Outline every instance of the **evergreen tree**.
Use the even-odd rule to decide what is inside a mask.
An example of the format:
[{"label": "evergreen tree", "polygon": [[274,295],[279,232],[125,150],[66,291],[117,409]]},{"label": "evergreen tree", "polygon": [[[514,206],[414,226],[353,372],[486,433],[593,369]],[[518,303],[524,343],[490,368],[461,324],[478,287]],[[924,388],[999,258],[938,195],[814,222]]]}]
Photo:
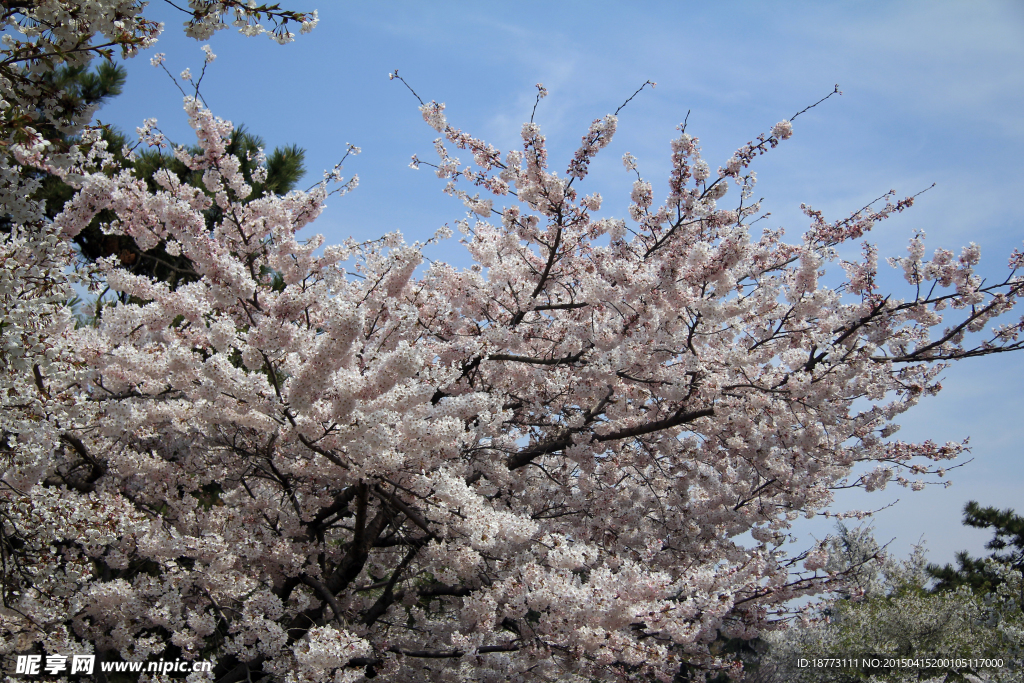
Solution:
[{"label": "evergreen tree", "polygon": [[[109,62],[102,62],[95,70],[89,70],[83,65],[60,67],[41,75],[39,88],[50,95],[65,120],[76,120],[90,117],[93,111],[111,98],[122,93],[127,71],[119,65]],[[20,169],[23,177],[31,176],[41,181],[41,187],[32,198],[45,202],[45,215],[52,220],[75,191],[56,177],[24,166]],[[51,148],[58,152],[65,152],[78,140],[43,115],[40,110],[33,113],[33,130],[50,144]],[[124,137],[105,127],[105,137],[109,142],[121,142],[109,146],[119,151],[124,142]],[[12,221],[10,213],[0,214],[0,233],[9,233]]]},{"label": "evergreen tree", "polygon": [[[187,257],[167,253],[163,244],[143,251],[129,235],[107,235],[101,227],[113,217],[103,210],[75,239],[84,258],[91,261],[116,254],[123,264],[138,274],[145,274],[168,282],[172,286],[196,279]],[[247,131],[241,124],[233,132],[226,150],[237,156],[241,163],[241,172],[253,191],[246,200],[250,201],[268,194],[285,194],[293,189],[304,174],[304,150],[294,145],[277,148],[267,156],[266,177],[261,179],[253,173],[257,166],[257,159],[266,145],[262,138]],[[171,153],[144,151],[131,161],[121,160],[130,166],[135,176],[146,181],[151,190],[156,190],[155,173],[165,169],[175,174],[180,181],[205,190],[201,172],[191,170]],[[110,150],[121,149],[126,141],[117,131],[108,130],[105,135]],[[207,225],[211,228],[222,219],[222,210],[215,204],[205,212]],[[64,202],[72,196],[74,190],[61,183],[61,195],[54,205],[62,207]],[[198,153],[198,149],[192,148],[189,152]]]},{"label": "evergreen tree", "polygon": [[[184,256],[167,254],[163,244],[143,251],[130,236],[105,234],[103,226],[115,218],[109,210],[103,210],[95,217],[88,227],[74,238],[83,259],[90,261],[117,255],[122,264],[138,274],[144,274],[166,281],[172,286],[195,279],[190,262]],[[126,79],[126,69],[112,62],[102,62],[92,71],[83,66],[64,66],[46,74],[45,83],[49,92],[57,93],[61,111],[72,119],[90,115],[95,109],[121,93]],[[233,131],[227,150],[241,161],[241,172],[252,189],[248,201],[270,193],[285,194],[293,189],[304,174],[304,150],[295,145],[275,148],[266,158],[266,178],[254,176],[258,158],[265,147],[265,141],[240,125]],[[183,182],[203,189],[202,174],[191,170],[171,153],[144,150],[133,159],[126,159],[122,151],[128,143],[128,138],[112,126],[103,126],[101,138],[116,158],[116,168],[130,167],[135,176],[146,181],[152,191],[156,188],[154,177],[158,170],[168,169]],[[44,203],[44,215],[52,221],[76,191],[57,177],[34,170],[25,169],[40,180],[40,189],[33,198]],[[63,151],[80,142],[78,138],[65,135],[57,126],[43,122],[35,128],[57,150]],[[221,209],[215,205],[207,213],[207,224],[211,227],[221,219]],[[9,216],[0,216],[0,232],[9,232],[11,220]]]},{"label": "evergreen tree", "polygon": [[970,501],[965,505],[963,524],[977,528],[992,529],[994,536],[984,547],[993,551],[987,558],[972,558],[966,550],[956,554],[957,567],[948,563],[942,566],[929,563],[927,571],[937,581],[933,591],[953,590],[960,586],[967,586],[977,593],[988,593],[1002,581],[992,570],[986,559],[991,559],[1019,571],[1024,570],[1024,516],[1018,515],[1011,509],[1000,510],[994,507],[982,507],[975,501]]}]

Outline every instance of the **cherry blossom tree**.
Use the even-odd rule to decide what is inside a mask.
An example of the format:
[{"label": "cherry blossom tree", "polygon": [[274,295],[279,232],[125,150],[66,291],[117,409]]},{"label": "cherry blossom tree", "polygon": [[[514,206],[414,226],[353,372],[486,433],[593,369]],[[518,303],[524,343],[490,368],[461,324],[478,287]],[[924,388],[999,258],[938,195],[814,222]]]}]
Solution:
[{"label": "cherry blossom tree", "polygon": [[[1022,321],[1004,322],[1024,284],[1016,251],[1003,278],[981,280],[977,246],[925,256],[924,234],[912,238],[908,255],[890,260],[910,285],[904,295],[877,292],[877,251],[865,242],[861,260],[841,261],[839,250],[914,201],[889,195],[837,221],[805,206],[810,227],[790,244],[779,230],[756,231],[753,161],[791,136],[796,116],[775,125],[713,171],[684,124],[672,144],[667,197],[660,206],[629,154],[623,163],[635,176],[628,219],[600,216],[601,196],[583,192],[591,161],[616,132],[615,114],[594,121],[562,175],[552,169],[538,124],[524,124],[521,149],[503,152],[448,123],[442,103],[422,102],[422,117],[438,133],[436,173],[473,214],[458,224],[475,265],[465,270],[424,260],[423,247],[393,232],[374,241],[327,246],[296,234],[316,219],[329,196],[353,188],[335,171],[310,191],[256,197],[227,147],[233,127],[190,97],[184,102],[199,150],[177,149],[177,158],[202,177],[202,188],[157,171],[155,189],[116,164],[99,133],[84,131],[79,145],[53,156],[39,136],[9,141],[11,163],[55,174],[78,191],[51,223],[34,220],[29,206],[0,244],[2,319],[2,528],[4,652],[96,653],[101,660],[216,659],[213,680],[352,681],[671,680],[683,671],[737,669],[707,647],[718,636],[752,638],[785,602],[835,585],[824,547],[789,557],[779,548],[794,519],[827,511],[837,487],[921,486],[964,450],[964,445],[893,441],[899,415],[939,389],[938,375],[947,362],[1021,348]],[[67,306],[71,240],[103,210],[111,213],[107,231],[188,259],[198,277],[178,286],[128,271],[116,258],[102,259],[76,276],[120,294],[92,326],[76,327]],[[843,284],[828,287],[822,275],[831,264],[846,269]],[[148,125],[142,143],[162,142]]]}]

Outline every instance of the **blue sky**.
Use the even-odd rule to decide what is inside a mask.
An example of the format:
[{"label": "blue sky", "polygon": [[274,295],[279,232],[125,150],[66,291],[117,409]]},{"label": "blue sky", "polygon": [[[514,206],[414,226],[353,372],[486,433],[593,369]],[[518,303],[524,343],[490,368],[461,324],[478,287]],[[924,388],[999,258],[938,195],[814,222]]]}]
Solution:
[{"label": "blue sky", "polygon": [[[901,254],[915,229],[927,231],[929,247],[959,248],[972,240],[982,246],[982,271],[996,277],[1004,272],[1006,255],[1024,239],[1020,202],[1024,195],[1024,4],[1017,2],[597,2],[405,2],[344,3],[333,0],[288,0],[287,8],[319,10],[319,28],[285,46],[223,30],[208,41],[216,55],[201,88],[214,112],[264,137],[269,147],[294,143],[307,150],[307,186],[341,157],[348,141],[364,150],[344,168],[362,179],[357,192],[332,202],[314,228],[332,243],[350,235],[366,239],[397,228],[412,241],[462,217],[465,210],[427,169],[413,171],[406,166],[412,153],[430,160],[435,133],[421,121],[412,95],[386,74],[397,68],[424,99],[446,102],[449,121],[505,150],[517,145],[521,123],[529,118],[537,81],[550,90],[536,114],[558,166],[568,160],[591,121],[614,110],[646,79],[658,82],[623,109],[615,139],[593,165],[587,191],[601,191],[605,215],[625,216],[631,180],[619,161],[626,150],[638,157],[641,173],[664,194],[669,139],[690,110],[688,132],[699,137],[705,158],[714,169],[740,145],[830,92],[837,82],[843,93],[797,119],[794,137],[754,164],[771,227],[784,226],[793,240],[807,224],[798,207],[805,201],[835,219],[893,188],[902,197],[937,183],[911,210],[882,224],[868,236],[884,256]],[[872,495],[841,495],[837,508],[874,509],[900,498],[902,502],[876,516],[877,537],[901,555],[923,536],[934,561],[947,561],[962,547],[980,554],[989,534],[960,526],[961,508],[968,499],[1024,511],[1024,353],[981,359],[946,371],[943,392],[904,417],[900,439],[971,439],[975,462],[952,473],[953,487],[914,493],[897,488]],[[152,51],[128,62],[126,93],[99,111],[99,118],[129,132],[150,116],[176,141],[191,143],[178,89],[148,62]],[[200,44],[181,35],[182,13],[156,0],[147,14],[168,26],[155,51],[165,52],[171,73],[203,65]],[[458,264],[469,263],[454,239],[431,255]],[[827,534],[832,524],[820,518],[800,524],[802,537]],[[887,279],[897,297],[901,278]]]}]

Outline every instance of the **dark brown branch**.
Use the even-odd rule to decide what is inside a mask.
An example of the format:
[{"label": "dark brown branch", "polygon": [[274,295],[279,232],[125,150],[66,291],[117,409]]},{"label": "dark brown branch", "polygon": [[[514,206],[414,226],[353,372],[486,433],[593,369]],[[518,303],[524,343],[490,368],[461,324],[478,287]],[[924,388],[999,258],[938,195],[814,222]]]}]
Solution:
[{"label": "dark brown branch", "polygon": [[754,499],[766,488],[777,481],[777,478],[771,478],[753,490],[749,497],[739,502],[732,510],[737,511],[742,507]]},{"label": "dark brown branch", "polygon": [[331,505],[322,509],[318,513],[310,523],[311,527],[318,528],[323,527],[328,518],[347,509],[350,503],[354,500],[357,490],[356,486],[350,486],[337,495]]},{"label": "dark brown branch", "polygon": [[[691,422],[700,418],[706,418],[716,414],[714,408],[706,408],[689,413],[678,412],[673,416],[653,422],[603,434],[594,434],[594,440],[599,442],[612,441],[623,438],[630,438],[668,429]],[[583,430],[567,432],[556,438],[529,447],[508,458],[504,463],[511,471],[527,465],[541,456],[551,453],[557,453],[572,443],[572,436]]]},{"label": "dark brown branch", "polygon": [[435,583],[420,589],[416,594],[421,597],[435,597],[446,596],[465,597],[471,594],[471,590],[464,586],[451,586],[441,583]]},{"label": "dark brown branch", "polygon": [[320,597],[326,601],[333,611],[335,619],[342,626],[342,612],[340,606],[335,597],[321,581],[311,576],[303,575],[302,582],[315,590]]},{"label": "dark brown branch", "polygon": [[46,399],[50,399],[50,395],[44,384],[44,379],[38,364],[33,364],[33,374],[36,385],[39,391]]},{"label": "dark brown branch", "polygon": [[563,304],[544,304],[536,306],[532,309],[536,311],[549,310],[566,310],[582,308],[590,305],[587,303],[567,303]]},{"label": "dark brown branch", "polygon": [[396,599],[401,599],[392,591],[400,576],[415,556],[419,549],[418,547],[413,547],[405,555],[397,568],[393,571],[391,576],[385,587],[383,592],[376,602],[367,610],[363,617],[363,623],[367,626],[372,626],[380,617],[384,615],[389,607],[394,603]]},{"label": "dark brown branch", "polygon": [[[409,650],[397,647],[391,647],[386,651],[410,657],[438,659],[447,658],[459,658],[465,656],[466,652],[462,650]],[[507,645],[483,646],[475,651],[479,654],[506,652],[516,652],[520,650],[521,646],[513,644]],[[355,667],[374,666],[383,663],[383,659],[359,657],[349,660],[347,667]]]},{"label": "dark brown branch", "polygon": [[[470,361],[463,364],[462,371],[460,377],[451,384],[456,384],[463,379],[470,375],[479,365],[483,358],[482,356],[476,356]],[[431,398],[431,403],[436,405],[442,399],[449,395],[441,389],[438,388]]]},{"label": "dark brown branch", "polygon": [[91,491],[95,482],[107,471],[105,463],[95,458],[91,455],[83,442],[78,437],[66,432],[61,435],[60,439],[69,445],[85,460],[90,464],[92,469],[81,490],[85,492]]},{"label": "dark brown branch", "polygon": [[429,538],[435,538],[436,536],[419,513],[395,496],[384,491],[378,486],[374,486],[374,493],[383,501],[391,505],[404,514],[414,523],[427,533]]},{"label": "dark brown branch", "polygon": [[[832,346],[837,346],[841,344],[857,331],[879,316],[885,308],[890,298],[886,297],[873,307],[869,313],[853,323],[832,342]],[[811,355],[804,367],[806,371],[811,372],[817,364],[826,358],[827,353],[823,352],[815,356],[812,351]]]},{"label": "dark brown branch", "polygon": [[573,363],[579,361],[588,349],[583,349],[577,353],[568,355],[560,358],[537,358],[526,356],[503,354],[494,354],[487,356],[487,359],[493,361],[501,361],[520,362],[529,364],[548,365],[557,365],[569,363]]},{"label": "dark brown branch", "polygon": [[[560,225],[556,232],[554,242],[550,248],[549,254],[544,269],[534,290],[531,295],[530,299],[535,299],[543,291],[549,277],[552,268],[557,260],[558,250],[561,245],[562,233],[563,231]],[[510,327],[515,327],[522,321],[525,316],[526,312],[520,311],[514,315],[510,322]]]},{"label": "dark brown branch", "polygon": [[574,435],[579,433],[596,419],[603,411],[611,399],[615,389],[609,385],[607,393],[595,407],[584,414],[584,425],[578,429],[565,431],[556,438],[519,451],[508,458],[505,463],[509,470],[515,470],[528,464],[541,455],[562,450],[572,444]]},{"label": "dark brown branch", "polygon": [[343,462],[340,458],[329,451],[318,446],[300,433],[298,436],[301,442],[310,449],[326,458],[343,469],[349,469],[348,465]]},{"label": "dark brown branch", "polygon": [[[404,655],[409,657],[426,658],[457,658],[465,656],[466,652],[461,650],[437,651],[439,650],[407,650],[399,648],[390,648],[389,651]],[[477,653],[482,654],[502,652],[518,652],[521,646],[515,645],[498,645],[496,646],[483,646],[477,649]]]},{"label": "dark brown branch", "polygon": [[636,437],[663,430],[691,422],[702,417],[712,416],[715,412],[712,407],[685,413],[680,411],[665,419],[621,430],[603,435],[595,435],[595,441],[603,442],[626,438]]},{"label": "dark brown branch", "polygon": [[355,536],[351,546],[333,574],[328,579],[325,584],[327,588],[332,594],[336,595],[346,588],[361,572],[366,561],[370,550],[387,523],[389,517],[382,509],[369,523],[365,525],[361,533]]}]

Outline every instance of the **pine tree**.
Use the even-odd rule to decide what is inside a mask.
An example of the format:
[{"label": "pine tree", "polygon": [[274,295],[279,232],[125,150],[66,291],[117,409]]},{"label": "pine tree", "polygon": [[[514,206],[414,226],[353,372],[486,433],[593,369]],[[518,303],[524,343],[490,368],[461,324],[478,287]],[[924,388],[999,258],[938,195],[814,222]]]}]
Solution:
[{"label": "pine tree", "polygon": [[[39,87],[58,103],[58,109],[66,120],[75,120],[90,116],[93,111],[111,98],[122,93],[127,74],[124,68],[111,62],[102,62],[95,70],[89,70],[84,66],[63,66],[41,75]],[[43,185],[32,199],[45,201],[45,216],[51,219],[60,211],[66,201],[74,194],[74,190],[54,176],[22,166],[22,175],[37,177]],[[42,111],[35,111],[33,118],[33,131],[48,142],[54,151],[65,152],[78,141],[42,115]],[[103,135],[109,142],[120,142],[109,147],[119,150],[123,146],[124,138],[107,127]],[[0,233],[9,233],[11,226],[11,214],[0,215]]]},{"label": "pine tree", "polygon": [[[102,226],[111,219],[107,212],[100,212],[88,227],[75,237],[83,257],[90,261],[116,254],[122,263],[138,274],[145,274],[167,282],[173,287],[179,283],[193,281],[196,277],[187,258],[168,254],[163,244],[148,250],[141,250],[130,236],[105,234]],[[258,157],[266,145],[262,138],[247,131],[241,124],[233,132],[227,147],[228,152],[237,156],[241,163],[241,172],[252,189],[248,201],[273,193],[283,195],[292,190],[304,174],[304,150],[294,145],[277,148],[267,156],[266,178],[261,181],[254,176]],[[151,190],[156,190],[155,173],[165,169],[176,175],[181,182],[204,189],[201,173],[191,170],[171,153],[144,151],[128,163],[137,177],[146,181]],[[211,228],[222,219],[222,211],[215,203],[206,213],[206,223]],[[111,129],[106,135],[109,149],[119,149],[124,146],[124,137]],[[67,196],[64,201],[74,193],[71,188],[64,186]]]},{"label": "pine tree", "polygon": [[[168,254],[162,245],[143,251],[130,236],[105,234],[103,226],[114,218],[110,211],[101,211],[89,225],[74,238],[83,259],[89,262],[114,255],[135,273],[148,275],[168,282],[172,287],[195,279],[191,264],[186,257]],[[304,174],[304,150],[295,145],[275,148],[266,158],[266,177],[259,181],[253,174],[259,156],[265,147],[265,141],[240,125],[233,131],[227,151],[240,159],[245,180],[252,188],[249,201],[270,193],[285,194],[293,189]],[[121,65],[102,61],[94,70],[87,70],[85,66],[61,67],[45,75],[48,90],[58,94],[61,109],[70,118],[81,117],[123,92],[127,73]],[[158,170],[168,169],[183,182],[202,188],[202,174],[191,170],[171,153],[144,150],[133,159],[127,159],[122,152],[129,140],[116,127],[102,126],[102,139],[115,157],[117,167],[130,167],[135,176],[146,181],[151,190],[157,189],[154,177]],[[55,176],[27,169],[39,178],[42,187],[33,198],[44,203],[44,215],[51,220],[58,215],[76,190]],[[81,140],[68,136],[55,126],[44,123],[35,128],[56,150],[66,150]],[[211,227],[221,220],[221,211],[215,204],[207,213],[207,224]],[[10,216],[0,216],[0,232],[9,232]]]},{"label": "pine tree", "polygon": [[965,585],[977,593],[988,593],[1000,584],[1001,579],[993,573],[987,560],[993,560],[1019,571],[1024,570],[1024,516],[1018,515],[1011,509],[1000,510],[994,507],[982,507],[975,501],[970,501],[965,505],[963,523],[972,527],[993,529],[994,536],[984,547],[993,551],[987,558],[972,558],[966,550],[956,554],[957,568],[948,563],[943,566],[929,563],[927,571],[937,581],[933,591],[951,590]]}]

